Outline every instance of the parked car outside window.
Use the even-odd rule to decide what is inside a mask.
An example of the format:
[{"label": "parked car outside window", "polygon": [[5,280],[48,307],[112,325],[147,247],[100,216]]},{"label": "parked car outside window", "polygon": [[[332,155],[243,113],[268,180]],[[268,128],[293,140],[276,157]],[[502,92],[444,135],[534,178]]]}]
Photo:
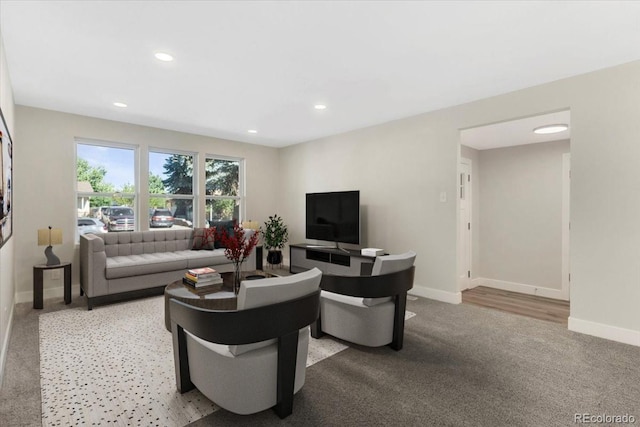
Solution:
[{"label": "parked car outside window", "polygon": [[81,235],[90,233],[97,234],[106,233],[107,229],[106,225],[101,221],[96,218],[90,217],[78,217],[77,222],[78,233]]},{"label": "parked car outside window", "polygon": [[174,218],[170,210],[166,209],[153,209],[150,215],[150,228],[159,227],[164,227],[171,228],[174,224]]},{"label": "parked car outside window", "polygon": [[107,226],[108,231],[135,231],[135,218],[133,208],[121,206],[114,207],[112,206],[107,209],[103,220]]}]

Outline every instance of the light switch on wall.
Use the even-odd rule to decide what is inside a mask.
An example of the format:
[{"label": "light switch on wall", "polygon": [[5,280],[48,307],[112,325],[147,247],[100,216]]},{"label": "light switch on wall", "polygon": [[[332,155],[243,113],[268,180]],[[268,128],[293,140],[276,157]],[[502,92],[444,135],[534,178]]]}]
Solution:
[{"label": "light switch on wall", "polygon": [[446,191],[442,191],[440,194],[440,202],[441,202],[445,203],[447,200],[447,195]]}]

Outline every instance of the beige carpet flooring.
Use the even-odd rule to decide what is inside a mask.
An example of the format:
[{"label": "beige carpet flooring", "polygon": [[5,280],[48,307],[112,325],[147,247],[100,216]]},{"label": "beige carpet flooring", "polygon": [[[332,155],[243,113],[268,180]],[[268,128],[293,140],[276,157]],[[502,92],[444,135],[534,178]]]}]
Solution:
[{"label": "beige carpet flooring", "polygon": [[[240,416],[218,409],[190,426],[408,426],[471,426],[475,427],[552,426],[573,426],[576,414],[633,416],[635,425],[640,425],[640,348],[569,331],[562,325],[467,304],[452,305],[422,298],[408,300],[407,308],[418,315],[406,322],[404,347],[399,353],[387,347],[373,349],[354,345],[307,368],[305,387],[295,396],[292,416],[281,421],[270,409],[250,416]],[[58,298],[45,301],[45,310],[33,310],[29,304],[17,304],[7,356],[4,380],[0,394],[0,426],[36,426],[41,424],[38,318],[43,313],[87,306],[75,291],[73,303],[68,307]]]}]

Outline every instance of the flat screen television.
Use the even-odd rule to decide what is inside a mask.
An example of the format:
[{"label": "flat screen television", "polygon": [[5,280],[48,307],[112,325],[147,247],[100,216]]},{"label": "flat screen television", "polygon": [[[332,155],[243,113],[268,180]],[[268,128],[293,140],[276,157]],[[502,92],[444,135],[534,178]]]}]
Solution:
[{"label": "flat screen television", "polygon": [[348,191],[313,193],[306,193],[306,238],[325,241],[356,244],[360,244],[360,204],[359,191]]}]

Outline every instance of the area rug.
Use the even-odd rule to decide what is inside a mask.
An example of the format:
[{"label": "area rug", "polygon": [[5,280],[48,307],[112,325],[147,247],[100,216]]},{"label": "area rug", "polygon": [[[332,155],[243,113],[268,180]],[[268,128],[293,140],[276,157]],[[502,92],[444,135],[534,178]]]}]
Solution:
[{"label": "area rug", "polygon": [[[39,317],[40,369],[42,396],[42,425],[141,425],[183,426],[215,411],[217,407],[196,389],[184,394],[176,392],[172,342],[172,336],[164,327],[164,297],[160,296],[136,301],[97,307],[90,311],[80,308],[44,314]],[[310,339],[308,367],[347,348],[344,344],[325,336],[321,339]],[[414,314],[407,311],[407,318]]]}]

